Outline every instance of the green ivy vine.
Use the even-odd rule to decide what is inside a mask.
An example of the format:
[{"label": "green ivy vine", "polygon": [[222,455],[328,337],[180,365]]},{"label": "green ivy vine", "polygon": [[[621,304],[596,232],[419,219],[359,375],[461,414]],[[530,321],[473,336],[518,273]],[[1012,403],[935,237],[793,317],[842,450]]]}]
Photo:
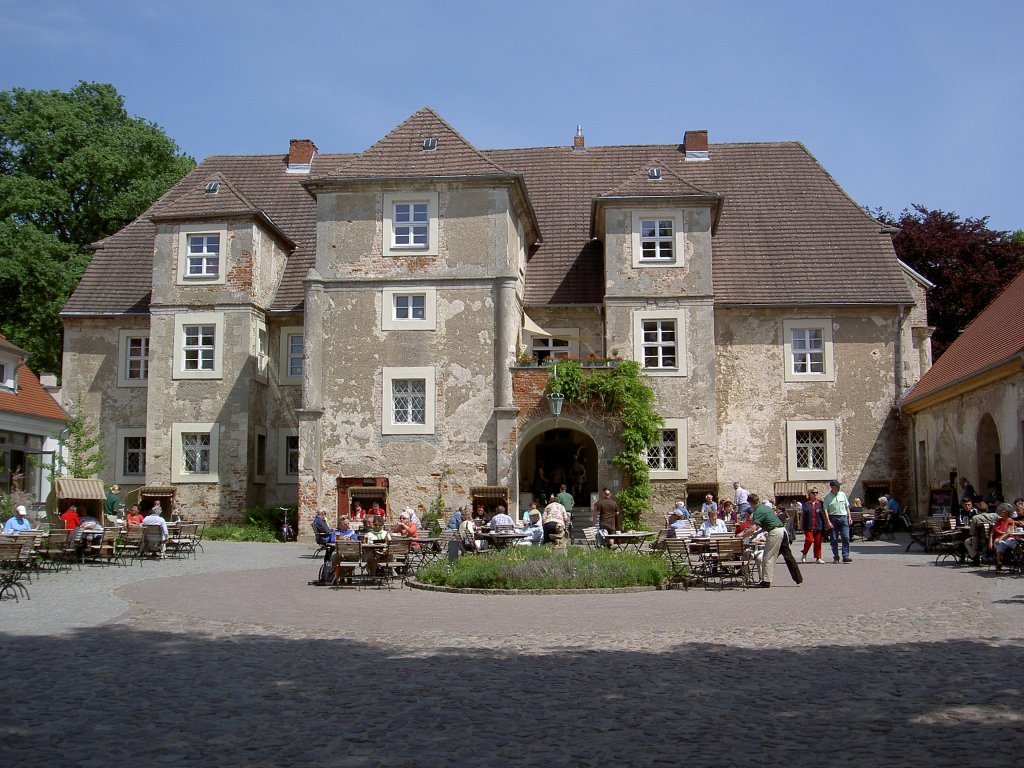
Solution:
[{"label": "green ivy vine", "polygon": [[665,420],[654,411],[655,396],[638,362],[626,360],[609,369],[584,369],[579,359],[559,360],[549,376],[545,394],[561,393],[567,403],[597,407],[621,420],[621,436],[624,446],[623,451],[612,458],[612,462],[629,480],[616,496],[624,524],[631,529],[639,526],[642,513],[651,509],[652,491],[646,457],[647,448],[659,438]]}]

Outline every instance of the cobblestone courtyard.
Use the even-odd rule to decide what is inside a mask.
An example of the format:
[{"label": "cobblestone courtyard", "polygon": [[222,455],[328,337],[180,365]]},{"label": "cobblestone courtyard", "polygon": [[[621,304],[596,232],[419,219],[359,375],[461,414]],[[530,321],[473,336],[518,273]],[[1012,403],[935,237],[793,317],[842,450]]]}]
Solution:
[{"label": "cobblestone courtyard", "polygon": [[608,595],[488,596],[440,594],[409,589],[342,591],[307,586],[318,569],[308,546],[208,543],[197,561],[149,562],[129,568],[87,567],[69,574],[43,574],[30,587],[33,600],[0,604],[5,694],[0,701],[0,766],[165,764],[390,766],[479,765],[808,765],[1002,766],[1018,764],[1024,749],[1024,580],[973,568],[934,567],[931,555],[903,554],[903,546],[880,543],[856,545],[851,566],[805,565],[803,587],[793,586],[782,567],[773,590],[679,591]]}]

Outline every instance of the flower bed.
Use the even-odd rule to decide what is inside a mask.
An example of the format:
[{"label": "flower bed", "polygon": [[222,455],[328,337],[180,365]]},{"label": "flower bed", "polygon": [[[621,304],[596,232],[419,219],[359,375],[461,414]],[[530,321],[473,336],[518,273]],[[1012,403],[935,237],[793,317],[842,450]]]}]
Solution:
[{"label": "flower bed", "polygon": [[667,565],[660,556],[588,549],[573,547],[566,551],[556,550],[551,547],[515,547],[478,556],[472,555],[460,557],[454,564],[438,563],[418,571],[416,579],[430,585],[469,589],[535,590],[540,589],[604,589],[662,585],[667,579]]}]

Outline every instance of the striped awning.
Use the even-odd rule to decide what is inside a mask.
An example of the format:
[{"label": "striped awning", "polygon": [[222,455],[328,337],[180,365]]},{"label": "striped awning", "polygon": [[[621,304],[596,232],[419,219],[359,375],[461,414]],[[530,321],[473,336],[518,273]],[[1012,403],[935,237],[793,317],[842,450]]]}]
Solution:
[{"label": "striped awning", "polygon": [[56,482],[57,486],[57,498],[62,499],[87,500],[105,500],[105,489],[102,481],[97,479],[65,478],[58,478]]},{"label": "striped awning", "polygon": [[779,481],[774,484],[774,494],[776,498],[781,497],[793,497],[795,496],[806,497],[808,485],[807,481]]},{"label": "striped awning", "polygon": [[485,501],[499,501],[505,503],[508,501],[508,489],[504,486],[478,486],[470,488],[470,495],[474,500]]},{"label": "striped awning", "polygon": [[703,494],[710,493],[717,495],[718,489],[718,483],[710,482],[687,482],[686,488],[688,494],[705,493]]},{"label": "striped awning", "polygon": [[385,501],[387,498],[387,488],[375,486],[353,486],[348,489],[350,498],[354,499],[363,500],[367,499]]}]

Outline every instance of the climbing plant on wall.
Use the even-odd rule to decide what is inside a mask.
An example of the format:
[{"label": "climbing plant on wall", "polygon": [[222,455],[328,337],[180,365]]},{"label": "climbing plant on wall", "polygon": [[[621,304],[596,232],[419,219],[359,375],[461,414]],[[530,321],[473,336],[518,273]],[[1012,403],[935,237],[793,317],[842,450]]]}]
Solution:
[{"label": "climbing plant on wall", "polygon": [[616,496],[624,524],[630,527],[638,526],[643,512],[651,509],[652,492],[646,456],[648,447],[659,438],[664,421],[654,410],[655,395],[636,361],[624,361],[609,369],[584,369],[580,361],[569,359],[558,361],[557,366],[552,367],[545,394],[559,393],[563,395],[566,403],[598,407],[621,421],[620,437],[623,443],[623,451],[612,458],[612,463],[628,478],[625,487]]}]

